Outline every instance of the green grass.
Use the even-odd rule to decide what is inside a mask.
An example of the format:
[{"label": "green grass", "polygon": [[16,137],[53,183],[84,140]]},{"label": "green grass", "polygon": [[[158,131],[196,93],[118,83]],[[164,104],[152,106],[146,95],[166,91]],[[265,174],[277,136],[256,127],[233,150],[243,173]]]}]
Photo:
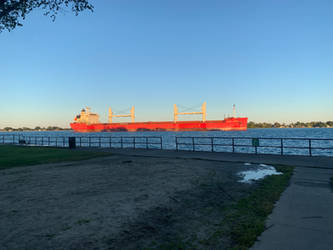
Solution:
[{"label": "green grass", "polygon": [[294,167],[282,166],[276,167],[277,171],[282,172],[284,175],[275,175],[269,176],[258,182],[258,186],[246,197],[234,202],[233,204],[226,206],[222,204],[213,209],[221,211],[221,218],[216,217],[217,227],[208,237],[200,240],[198,244],[192,245],[190,241],[184,239],[167,245],[161,245],[156,249],[207,249],[218,249],[221,243],[225,249],[238,249],[236,250],[248,249],[253,245],[257,238],[266,229],[265,224],[268,215],[271,214],[275,204],[279,199],[281,194],[289,184],[290,178],[293,172]]},{"label": "green grass", "polygon": [[240,200],[235,204],[227,208],[226,218],[224,223],[226,223],[229,229],[227,233],[231,239],[232,245],[232,249],[247,249],[253,245],[256,239],[265,229],[265,222],[267,217],[273,210],[275,202],[279,200],[281,194],[289,184],[289,180],[293,171],[293,167],[276,167],[277,170],[284,173],[283,175],[273,175],[268,177],[261,181],[258,187],[247,197]]},{"label": "green grass", "polygon": [[110,155],[110,153],[94,151],[72,150],[64,148],[55,148],[35,147],[19,146],[5,145],[0,147],[0,170],[3,169],[20,166],[35,165],[40,164],[60,162],[68,161],[72,161],[83,160],[97,157]]}]

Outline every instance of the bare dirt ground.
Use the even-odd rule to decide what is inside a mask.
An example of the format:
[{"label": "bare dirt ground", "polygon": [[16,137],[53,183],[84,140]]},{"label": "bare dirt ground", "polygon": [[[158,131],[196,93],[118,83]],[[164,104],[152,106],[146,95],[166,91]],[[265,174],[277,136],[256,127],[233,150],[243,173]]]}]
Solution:
[{"label": "bare dirt ground", "polygon": [[[199,248],[205,248],[212,242],[206,242],[216,229],[215,222],[221,214],[215,209],[216,205],[227,204],[249,192],[249,185],[238,183],[237,171],[252,168],[241,163],[219,162],[188,159],[141,157],[115,155],[109,157],[77,162],[43,165],[27,167],[19,167],[0,171],[0,249],[138,249],[171,246],[169,242],[185,241]],[[215,242],[214,248],[224,249],[228,244],[227,239]]]}]

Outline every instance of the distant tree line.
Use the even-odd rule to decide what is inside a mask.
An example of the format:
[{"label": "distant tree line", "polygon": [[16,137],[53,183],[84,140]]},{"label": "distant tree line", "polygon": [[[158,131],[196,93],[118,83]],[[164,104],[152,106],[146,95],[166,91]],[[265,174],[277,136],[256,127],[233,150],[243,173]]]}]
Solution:
[{"label": "distant tree line", "polygon": [[274,123],[265,123],[267,122],[260,123],[256,123],[251,121],[249,122],[248,123],[248,128],[326,128],[328,127],[333,128],[333,121],[321,122],[322,121],[303,122],[297,122],[288,124],[276,122]]},{"label": "distant tree line", "polygon": [[14,131],[57,131],[66,130],[70,130],[70,128],[63,128],[55,126],[42,127],[36,126],[35,128],[31,128],[27,127],[18,128],[6,127],[2,129],[0,129],[0,131],[5,131],[9,132]]}]

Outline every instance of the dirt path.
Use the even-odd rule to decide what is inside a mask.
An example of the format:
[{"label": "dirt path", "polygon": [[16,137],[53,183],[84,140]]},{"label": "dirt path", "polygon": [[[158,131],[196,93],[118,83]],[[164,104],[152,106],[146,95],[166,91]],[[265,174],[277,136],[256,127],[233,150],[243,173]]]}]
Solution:
[{"label": "dirt path", "polygon": [[2,249],[135,249],[139,247],[163,244],[170,239],[176,239],[181,232],[182,237],[205,237],[215,229],[210,226],[203,226],[215,219],[215,215],[209,213],[210,207],[217,203],[226,203],[233,199],[243,195],[248,191],[248,185],[237,183],[237,172],[246,168],[242,163],[228,163],[186,159],[181,159],[125,156],[118,155],[112,157],[89,160],[80,162],[21,167],[0,171],[0,245]]}]

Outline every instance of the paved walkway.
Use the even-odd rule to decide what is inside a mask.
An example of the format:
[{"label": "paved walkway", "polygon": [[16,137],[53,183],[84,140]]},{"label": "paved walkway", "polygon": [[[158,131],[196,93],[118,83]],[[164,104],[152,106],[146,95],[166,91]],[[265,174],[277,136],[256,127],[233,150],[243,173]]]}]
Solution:
[{"label": "paved walkway", "polygon": [[272,249],[281,250],[327,250],[333,249],[333,189],[329,182],[329,178],[333,175],[333,157],[327,157],[280,156],[264,155],[220,153],[196,152],[183,152],[152,150],[154,151],[140,150],[113,150],[115,153],[133,155],[161,157],[184,158],[190,158],[220,161],[244,162],[274,164],[282,164],[296,166],[290,185],[282,195],[271,215],[266,223],[268,228],[258,239],[258,240],[252,248],[254,250],[268,250]]},{"label": "paved walkway", "polygon": [[333,250],[333,190],[329,183],[329,177],[333,175],[333,169],[323,169],[303,168],[297,167],[291,180],[291,184],[282,195],[266,224],[268,228],[259,238],[257,242],[252,249],[255,250],[268,250],[273,249],[280,250],[284,249],[297,250],[327,250]]}]

